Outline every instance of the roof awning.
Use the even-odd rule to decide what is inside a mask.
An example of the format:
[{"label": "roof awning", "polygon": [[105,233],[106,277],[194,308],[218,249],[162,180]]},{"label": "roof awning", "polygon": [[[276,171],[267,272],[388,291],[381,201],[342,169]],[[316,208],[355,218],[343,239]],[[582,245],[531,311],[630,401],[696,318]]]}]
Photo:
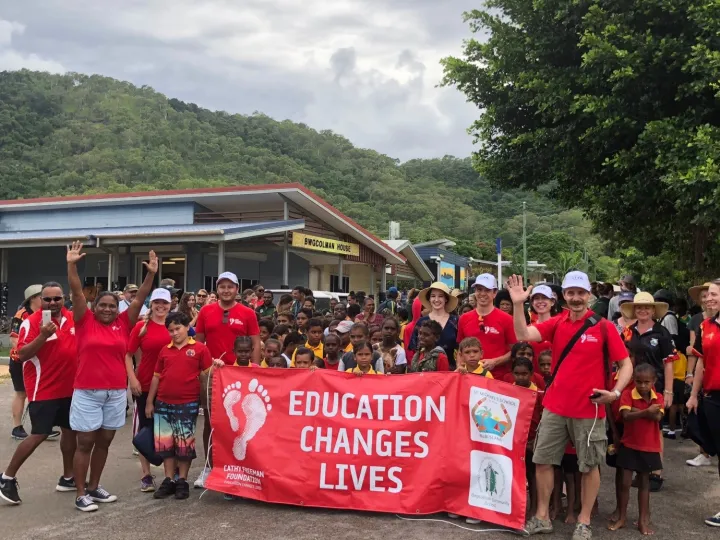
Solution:
[{"label": "roof awning", "polygon": [[423,281],[432,281],[435,279],[434,275],[419,255],[412,243],[408,240],[383,240],[383,242],[393,249],[393,250],[402,254],[407,259],[407,263],[417,274]]},{"label": "roof awning", "polygon": [[214,243],[266,236],[303,229],[305,225],[305,220],[296,220],[238,223],[212,223],[185,225],[140,226],[36,230],[30,231],[14,231],[0,232],[0,248],[65,245],[75,240],[80,240],[88,245],[97,247],[114,245],[168,243],[205,242]]}]

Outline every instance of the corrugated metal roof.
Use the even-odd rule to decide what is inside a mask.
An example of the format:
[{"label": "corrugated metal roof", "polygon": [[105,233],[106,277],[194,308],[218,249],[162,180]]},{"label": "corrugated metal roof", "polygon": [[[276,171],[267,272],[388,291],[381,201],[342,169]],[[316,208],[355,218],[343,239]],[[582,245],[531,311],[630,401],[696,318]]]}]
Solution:
[{"label": "corrugated metal roof", "polygon": [[219,240],[225,237],[239,234],[256,232],[262,235],[264,231],[282,229],[291,230],[304,227],[304,220],[289,220],[285,221],[250,222],[246,223],[211,223],[184,225],[145,226],[77,228],[73,229],[55,229],[24,231],[10,231],[0,232],[0,244],[7,244],[19,242],[34,242],[81,239],[94,237],[99,239],[110,238],[195,236],[217,236]]},{"label": "corrugated metal roof", "polygon": [[434,275],[420,256],[417,251],[409,240],[395,239],[397,240],[383,240],[383,242],[394,250],[401,253],[406,258],[409,265],[414,268],[417,273],[422,279],[430,281],[435,279]]}]

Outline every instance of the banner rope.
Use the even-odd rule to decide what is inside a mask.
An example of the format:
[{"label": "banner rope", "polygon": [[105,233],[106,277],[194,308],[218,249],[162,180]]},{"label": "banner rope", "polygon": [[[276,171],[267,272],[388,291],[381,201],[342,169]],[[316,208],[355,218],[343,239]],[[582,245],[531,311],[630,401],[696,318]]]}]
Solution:
[{"label": "banner rope", "polygon": [[508,533],[516,535],[522,535],[526,534],[522,530],[518,531],[510,529],[479,529],[467,527],[451,521],[442,519],[432,518],[409,518],[396,514],[394,515],[401,520],[410,521],[437,522],[451,525],[467,531],[482,533],[493,532],[497,532]]},{"label": "banner rope", "polygon": [[[214,428],[211,427],[211,429],[208,441],[208,446],[205,463],[204,462],[203,475],[205,470],[209,468],[209,464],[212,447],[212,439]],[[206,408],[210,409],[210,389],[212,382],[211,378],[206,387]],[[201,499],[202,497],[208,490],[206,487],[200,495],[198,499]],[[211,370],[210,376],[212,376],[213,367]],[[223,353],[220,358],[222,359],[225,353]],[[209,415],[209,410],[204,412]]]}]

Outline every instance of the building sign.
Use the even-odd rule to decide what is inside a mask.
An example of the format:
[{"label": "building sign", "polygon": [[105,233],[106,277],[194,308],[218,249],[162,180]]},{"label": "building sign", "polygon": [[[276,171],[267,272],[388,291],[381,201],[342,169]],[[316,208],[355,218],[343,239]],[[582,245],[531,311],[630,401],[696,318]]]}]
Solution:
[{"label": "building sign", "polygon": [[445,284],[450,288],[455,288],[455,265],[442,261],[439,265],[439,281]]},{"label": "building sign", "polygon": [[341,254],[351,256],[359,256],[360,252],[359,245],[352,243],[344,242],[333,239],[308,235],[296,232],[292,234],[292,246],[305,249],[330,253]]}]

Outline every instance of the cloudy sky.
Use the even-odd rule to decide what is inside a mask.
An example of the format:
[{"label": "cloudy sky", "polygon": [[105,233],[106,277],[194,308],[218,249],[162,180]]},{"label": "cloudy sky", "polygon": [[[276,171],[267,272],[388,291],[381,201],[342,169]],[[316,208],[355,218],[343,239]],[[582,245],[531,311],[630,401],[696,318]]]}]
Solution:
[{"label": "cloudy sky", "polygon": [[435,88],[442,76],[439,60],[446,55],[460,55],[462,40],[470,35],[461,12],[481,6],[481,0],[29,0],[0,0],[0,71],[24,68],[59,72],[70,71],[101,74],[150,86],[169,96],[210,108],[242,113],[263,112],[274,118],[304,122],[317,129],[331,129],[347,137],[359,146],[372,148],[400,159],[469,154],[473,145],[466,130],[478,113],[456,90]]}]

